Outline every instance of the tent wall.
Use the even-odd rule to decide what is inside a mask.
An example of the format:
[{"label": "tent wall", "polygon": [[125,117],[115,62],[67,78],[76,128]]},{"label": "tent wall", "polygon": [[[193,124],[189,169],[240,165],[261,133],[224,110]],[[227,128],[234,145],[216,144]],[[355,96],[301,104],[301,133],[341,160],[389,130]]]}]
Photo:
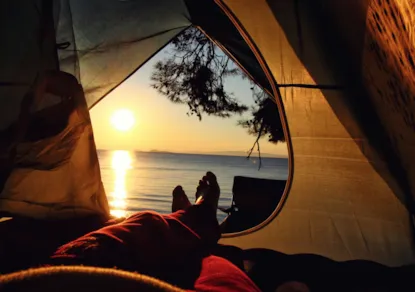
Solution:
[{"label": "tent wall", "polygon": [[191,24],[186,5],[182,0],[126,1],[96,0],[89,1],[75,0],[49,0],[19,1],[6,0],[0,12],[0,30],[3,40],[0,57],[0,105],[2,112],[0,116],[0,130],[4,129],[16,120],[23,95],[27,92],[40,72],[47,69],[59,69],[75,76],[84,88],[88,106],[92,106],[127,78],[176,35]]},{"label": "tent wall", "polygon": [[400,183],[408,195],[407,202],[411,212],[415,216],[415,157],[412,153],[415,153],[415,34],[415,1],[395,1],[387,2],[372,1],[368,8],[367,15],[367,33],[362,54],[362,75],[370,93],[371,100],[386,132],[388,138],[392,146],[392,150],[396,155],[396,160],[400,165]]},{"label": "tent wall", "polygon": [[144,1],[122,1],[100,0],[85,1],[79,0],[63,0],[54,2],[60,3],[60,11],[57,32],[57,43],[64,45],[59,51],[59,58],[61,69],[76,76],[85,89],[88,106],[92,106],[139,68],[144,63],[156,52],[163,47],[176,35],[191,24],[189,18],[186,6],[181,0],[168,1],[164,0]]},{"label": "tent wall", "polygon": [[[5,179],[0,191],[0,213],[34,218],[51,219],[74,217],[95,214],[105,217],[109,216],[108,202],[102,185],[98,160],[88,108],[81,88],[77,79],[70,75],[55,75],[59,67],[55,29],[55,22],[59,13],[58,1],[48,0],[36,0],[34,1],[6,1],[0,11],[0,27],[3,40],[0,57],[0,150],[2,183]],[[27,94],[29,90],[41,92],[42,84],[46,86],[46,92],[42,94],[40,99],[33,98],[34,94]],[[46,85],[49,81],[56,84],[52,86]],[[56,87],[60,87],[61,93],[56,92]],[[63,100],[71,96],[71,102]]]},{"label": "tent wall", "polygon": [[[291,142],[292,166],[292,176],[287,187],[288,195],[285,204],[279,214],[267,225],[257,231],[240,236],[222,239],[223,243],[235,244],[244,248],[263,247],[287,253],[313,253],[323,255],[337,260],[366,259],[390,265],[397,265],[414,262],[415,257],[412,239],[412,227],[407,209],[398,197],[402,195],[394,179],[390,177],[387,166],[372,147],[352,112],[346,92],[338,90],[324,90],[309,88],[288,87],[281,89],[281,102],[286,115]],[[300,60],[288,39],[294,35],[298,35],[298,25],[289,26],[290,20],[296,20],[299,12],[302,20],[301,31],[302,57],[320,67],[322,72],[326,72],[324,84],[339,86],[337,76],[331,71],[325,54],[320,49],[306,6],[297,5],[303,1],[242,1],[226,0],[225,3],[240,22],[257,47],[277,82],[281,84],[316,84],[315,80]],[[276,3],[284,12],[284,16],[287,22],[283,29],[271,8]],[[395,189],[395,193],[391,190],[392,185]]]},{"label": "tent wall", "polygon": [[0,31],[2,38],[0,60],[0,108],[1,112],[0,119],[0,131],[3,130],[8,126],[17,118],[20,108],[20,103],[23,96],[32,85],[37,75],[40,70],[55,69],[57,68],[55,44],[53,28],[52,6],[50,0],[37,0],[31,1],[31,5],[26,5],[27,1],[18,0],[16,1],[6,1],[0,10]]},{"label": "tent wall", "polygon": [[[390,168],[406,195],[406,203],[411,212],[415,215],[415,179],[415,158],[412,154],[415,150],[415,75],[415,1],[352,1],[352,6],[350,2],[320,0],[320,6],[323,13],[331,16],[332,27],[336,27],[345,40],[347,54],[353,57],[353,62],[356,69],[355,74],[361,78],[368,91],[369,101],[379,119],[382,128],[385,132],[385,144],[390,146],[384,154]],[[350,21],[349,15],[353,15],[353,21]],[[376,145],[378,149],[381,145]]]}]

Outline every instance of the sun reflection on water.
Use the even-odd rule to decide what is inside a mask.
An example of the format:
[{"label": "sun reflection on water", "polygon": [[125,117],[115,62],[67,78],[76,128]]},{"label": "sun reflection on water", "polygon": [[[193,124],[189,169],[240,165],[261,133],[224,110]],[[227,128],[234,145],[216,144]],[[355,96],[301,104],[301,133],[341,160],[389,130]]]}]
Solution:
[{"label": "sun reflection on water", "polygon": [[118,150],[113,152],[112,161],[112,167],[115,176],[113,193],[111,193],[112,201],[109,202],[111,210],[110,211],[111,215],[118,217],[125,217],[127,214],[126,209],[127,205],[126,200],[127,196],[126,183],[126,175],[128,170],[132,168],[131,164],[132,160],[130,152],[123,150]]}]

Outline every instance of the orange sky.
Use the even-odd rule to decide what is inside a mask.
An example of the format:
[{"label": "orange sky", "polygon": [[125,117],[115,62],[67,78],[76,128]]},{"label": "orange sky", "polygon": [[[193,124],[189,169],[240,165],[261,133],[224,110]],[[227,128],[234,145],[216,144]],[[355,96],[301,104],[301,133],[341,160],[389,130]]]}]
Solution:
[{"label": "orange sky", "polygon": [[[162,52],[152,59],[135,74],[111,93],[90,111],[97,149],[119,149],[149,151],[154,150],[187,153],[209,153],[221,151],[246,151],[250,149],[256,137],[247,134],[246,130],[236,125],[240,115],[227,119],[203,116],[201,123],[196,116],[187,116],[187,106],[172,103],[165,97],[160,95],[150,87],[150,77],[153,64],[159,59],[165,57]],[[123,132],[115,129],[111,122],[111,116],[117,109],[128,109],[133,112],[136,122],[131,130]],[[235,93],[235,97],[247,104],[252,104],[250,85],[247,81],[239,80],[232,80],[226,84],[229,90]],[[262,139],[260,144],[262,153],[286,155],[287,149],[285,143],[273,144],[269,143],[266,139]]]}]

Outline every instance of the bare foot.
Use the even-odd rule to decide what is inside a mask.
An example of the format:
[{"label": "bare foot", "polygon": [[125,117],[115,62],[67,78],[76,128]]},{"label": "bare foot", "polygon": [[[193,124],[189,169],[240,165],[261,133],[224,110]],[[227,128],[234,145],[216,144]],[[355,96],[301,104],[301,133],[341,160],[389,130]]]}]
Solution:
[{"label": "bare foot", "polygon": [[213,173],[209,171],[199,182],[196,192],[196,203],[197,205],[201,204],[205,204],[209,205],[216,211],[220,194],[220,188],[217,182],[217,178]]},{"label": "bare foot", "polygon": [[173,191],[172,196],[173,194],[172,208],[172,212],[175,212],[179,210],[184,210],[191,206],[192,205],[189,200],[182,187],[180,186],[176,186]]}]

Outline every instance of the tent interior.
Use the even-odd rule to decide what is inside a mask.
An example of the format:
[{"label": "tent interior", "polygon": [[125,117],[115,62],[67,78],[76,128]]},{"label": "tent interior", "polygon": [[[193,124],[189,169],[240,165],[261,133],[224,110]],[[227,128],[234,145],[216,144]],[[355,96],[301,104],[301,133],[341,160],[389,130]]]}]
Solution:
[{"label": "tent interior", "polygon": [[[367,280],[381,279],[378,274],[365,271],[395,272],[404,267],[414,269],[415,257],[414,228],[415,200],[415,69],[415,2],[411,0],[294,1],[274,0],[155,0],[151,1],[69,0],[35,0],[29,1],[5,1],[0,12],[0,28],[3,41],[0,50],[0,127],[3,144],[9,139],[21,112],[21,103],[41,73],[50,70],[58,70],[71,74],[83,88],[89,110],[138,69],[172,39],[191,25],[200,29],[223,50],[259,85],[270,94],[277,104],[289,150],[289,177],[279,205],[264,222],[249,230],[224,235],[219,243],[246,251],[243,256],[259,264],[251,270],[252,277],[264,291],[273,290],[275,283],[266,282],[277,272],[291,279],[293,274],[320,285],[321,277],[313,278],[310,273],[317,265],[325,276],[331,271],[364,273]],[[71,229],[65,220],[85,220],[84,216],[108,215],[108,206],[102,186],[91,127],[85,124],[90,115],[76,116],[76,127],[42,141],[38,148],[62,138],[66,142],[61,148],[51,147],[41,160],[22,145],[19,149],[30,162],[7,178],[0,196],[0,212],[31,217],[0,222],[0,257],[10,271],[18,269],[11,260],[6,240],[13,231],[23,225],[29,233],[34,220],[44,224],[43,237],[57,244],[68,237],[75,237],[99,226],[99,220],[91,219],[78,230]],[[34,254],[24,244],[31,235],[21,233],[12,243],[24,251],[18,257],[29,257]],[[50,101],[43,98],[36,110],[47,111]],[[84,184],[77,184],[77,178],[90,176]],[[39,257],[48,251],[45,243],[44,250],[36,250]],[[60,166],[49,162],[57,159],[64,162]],[[74,145],[69,137],[76,137],[80,140]],[[51,236],[60,227],[62,235]],[[7,151],[2,148],[2,157],[7,156]],[[341,281],[345,279],[333,277],[332,281]],[[364,278],[356,278],[356,284]]]}]

